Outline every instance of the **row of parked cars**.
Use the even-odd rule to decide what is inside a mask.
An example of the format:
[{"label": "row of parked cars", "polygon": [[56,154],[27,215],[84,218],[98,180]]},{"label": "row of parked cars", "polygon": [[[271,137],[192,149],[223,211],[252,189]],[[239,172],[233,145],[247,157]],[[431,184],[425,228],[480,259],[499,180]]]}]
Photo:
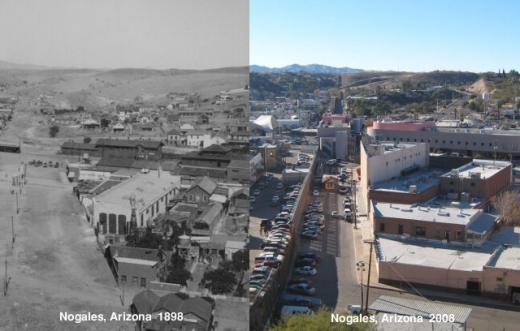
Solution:
[{"label": "row of parked cars", "polygon": [[59,168],[59,162],[55,162],[53,163],[52,161],[46,162],[44,162],[40,160],[32,160],[27,164],[37,167],[41,166],[45,168],[50,167]]}]

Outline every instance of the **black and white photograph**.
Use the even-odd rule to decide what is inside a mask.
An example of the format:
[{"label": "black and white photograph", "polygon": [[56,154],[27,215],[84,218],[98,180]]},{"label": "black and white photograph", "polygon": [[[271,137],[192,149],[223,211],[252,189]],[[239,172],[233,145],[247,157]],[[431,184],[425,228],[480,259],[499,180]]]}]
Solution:
[{"label": "black and white photograph", "polygon": [[248,157],[249,133],[249,2],[240,0],[165,0],[149,1],[127,0],[36,0],[18,1],[4,0],[0,6],[0,267],[3,293],[0,297],[0,330],[76,330],[139,331],[152,330],[242,331],[249,329],[248,250],[249,190],[251,174]]}]

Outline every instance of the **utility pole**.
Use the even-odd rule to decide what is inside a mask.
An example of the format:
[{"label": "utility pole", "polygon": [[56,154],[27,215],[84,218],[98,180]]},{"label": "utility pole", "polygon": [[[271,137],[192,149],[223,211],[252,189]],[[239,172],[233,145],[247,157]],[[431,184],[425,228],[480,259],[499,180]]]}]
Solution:
[{"label": "utility pole", "polygon": [[18,197],[18,193],[17,191],[15,192],[16,198],[16,208],[17,214],[19,214],[19,210]]},{"label": "utility pole", "polygon": [[369,260],[368,273],[367,288],[366,293],[365,308],[364,310],[366,316],[368,313],[368,302],[369,298],[370,280],[371,272],[372,260],[372,256],[374,240],[366,240],[365,243],[369,243],[370,245],[370,255]]},{"label": "utility pole", "polygon": [[365,271],[365,263],[364,261],[360,261],[356,263],[357,269],[358,270],[360,271],[361,279],[360,277],[361,283],[360,287],[361,293],[361,308],[362,310],[364,306],[363,299],[363,271]]},{"label": "utility pole", "polygon": [[14,229],[14,216],[12,216],[12,249],[14,249],[15,236]]},{"label": "utility pole", "polygon": [[10,280],[11,279],[7,277],[7,259],[5,262],[5,273],[4,290],[4,296],[6,296],[8,291],[8,287]]}]

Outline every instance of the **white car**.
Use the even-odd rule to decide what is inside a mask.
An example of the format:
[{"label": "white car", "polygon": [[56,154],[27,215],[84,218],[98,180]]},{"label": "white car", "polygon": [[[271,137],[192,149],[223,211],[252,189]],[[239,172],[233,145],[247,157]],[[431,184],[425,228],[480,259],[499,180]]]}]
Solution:
[{"label": "white car", "polygon": [[279,182],[276,187],[278,189],[283,189],[283,183]]},{"label": "white car", "polygon": [[332,211],[331,213],[331,217],[336,218],[338,217],[338,212],[336,211]]},{"label": "white car", "polygon": [[295,269],[295,271],[297,274],[306,275],[316,275],[317,271],[315,268],[309,266],[306,266],[302,267]]},{"label": "white car", "polygon": [[312,194],[314,197],[318,197],[320,193],[319,192],[318,190],[314,190],[312,193]]},{"label": "white car", "polygon": [[253,195],[256,196],[260,195],[261,193],[262,192],[258,189],[257,189],[253,191]]},{"label": "white car", "polygon": [[250,203],[254,204],[256,200],[257,199],[253,196],[250,196],[249,199]]},{"label": "white car", "polygon": [[280,200],[278,196],[274,195],[272,198],[273,203],[274,202],[278,202]]}]

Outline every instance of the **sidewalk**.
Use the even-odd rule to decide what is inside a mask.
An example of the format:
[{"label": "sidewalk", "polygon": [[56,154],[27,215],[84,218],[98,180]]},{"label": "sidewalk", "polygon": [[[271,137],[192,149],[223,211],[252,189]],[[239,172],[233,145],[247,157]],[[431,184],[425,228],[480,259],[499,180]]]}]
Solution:
[{"label": "sidewalk", "polygon": [[[375,288],[383,290],[393,291],[406,294],[419,295],[426,297],[431,300],[449,301],[463,304],[474,305],[498,309],[520,311],[520,306],[505,301],[489,298],[458,293],[437,291],[420,288],[415,290],[409,287],[401,288],[379,283],[378,272],[378,265],[375,253],[375,249],[373,249],[372,256],[372,266],[370,272],[370,288]],[[372,225],[369,221],[365,204],[363,197],[366,193],[361,191],[357,184],[356,194],[357,214],[362,216],[357,216],[357,229],[354,229],[355,251],[356,261],[365,261],[365,271],[362,272],[362,279],[359,271],[356,273],[358,282],[362,281],[363,286],[367,286],[369,272],[370,250],[370,244],[364,242],[364,240],[373,240],[373,232]]]}]

